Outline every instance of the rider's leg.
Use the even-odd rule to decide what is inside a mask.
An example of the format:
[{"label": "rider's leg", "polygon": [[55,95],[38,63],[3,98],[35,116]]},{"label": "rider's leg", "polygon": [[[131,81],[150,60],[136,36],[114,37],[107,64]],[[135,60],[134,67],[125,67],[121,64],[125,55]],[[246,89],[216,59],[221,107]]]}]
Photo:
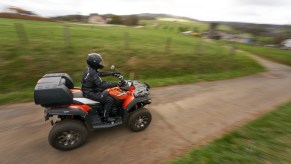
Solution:
[{"label": "rider's leg", "polygon": [[104,103],[104,120],[108,122],[116,121],[114,120],[116,119],[108,117],[110,116],[110,115],[114,99],[113,101],[113,99],[108,93],[107,91],[103,91],[101,95],[103,103]]},{"label": "rider's leg", "polygon": [[110,115],[113,103],[113,98],[109,95],[107,91],[106,90],[101,93],[93,93],[89,95],[88,94],[88,98],[98,101],[100,101],[104,106],[104,114],[103,112],[104,121],[111,122],[115,120],[109,117]]}]

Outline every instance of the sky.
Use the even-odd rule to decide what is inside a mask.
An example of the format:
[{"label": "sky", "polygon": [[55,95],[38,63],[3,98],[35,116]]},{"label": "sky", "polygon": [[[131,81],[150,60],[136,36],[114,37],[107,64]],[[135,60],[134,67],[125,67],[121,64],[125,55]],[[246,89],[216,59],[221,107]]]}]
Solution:
[{"label": "sky", "polygon": [[291,24],[291,0],[1,0],[0,5],[0,11],[4,11],[4,8],[10,6],[17,7],[37,13],[39,15],[47,17],[72,14],[78,14],[87,15],[91,13],[105,14],[109,13],[126,15],[128,14],[151,13],[159,13],[183,16],[205,21],[223,21],[244,22],[257,23],[280,24]]}]

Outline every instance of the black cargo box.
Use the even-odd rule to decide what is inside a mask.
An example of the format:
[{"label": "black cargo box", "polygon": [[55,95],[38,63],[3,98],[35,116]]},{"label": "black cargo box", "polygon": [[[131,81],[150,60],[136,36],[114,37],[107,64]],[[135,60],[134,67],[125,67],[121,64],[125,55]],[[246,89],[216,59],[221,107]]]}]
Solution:
[{"label": "black cargo box", "polygon": [[53,74],[47,74],[42,77],[37,83],[35,87],[34,94],[34,98],[35,104],[37,104],[46,107],[56,106],[67,105],[71,104],[73,101],[73,96],[69,89],[75,88],[73,82],[71,78],[68,74],[64,73],[55,73]]},{"label": "black cargo box", "polygon": [[71,77],[66,73],[52,73],[50,74],[46,74],[42,77],[44,78],[51,77],[63,77],[61,78],[65,79],[65,84],[69,89],[73,89],[74,87],[73,81]]}]

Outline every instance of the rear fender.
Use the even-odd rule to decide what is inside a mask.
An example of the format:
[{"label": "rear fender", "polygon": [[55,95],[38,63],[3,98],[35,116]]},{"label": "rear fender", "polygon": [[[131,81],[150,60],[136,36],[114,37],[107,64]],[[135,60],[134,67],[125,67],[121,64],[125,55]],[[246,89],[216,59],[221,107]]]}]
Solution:
[{"label": "rear fender", "polygon": [[88,107],[84,107],[81,105],[70,105],[70,106],[62,108],[46,108],[45,113],[46,111],[47,115],[60,115],[60,116],[62,115],[67,116],[74,115],[84,117],[89,114],[88,113],[88,111],[92,108],[86,105]]}]

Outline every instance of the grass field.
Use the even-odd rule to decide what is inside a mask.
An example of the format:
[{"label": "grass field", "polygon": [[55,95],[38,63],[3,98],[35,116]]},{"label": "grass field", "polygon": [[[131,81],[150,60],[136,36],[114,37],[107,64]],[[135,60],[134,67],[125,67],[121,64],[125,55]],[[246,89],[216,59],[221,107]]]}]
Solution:
[{"label": "grass field", "polygon": [[[251,74],[264,69],[254,61],[243,54],[230,55],[229,50],[215,42],[206,42],[199,38],[195,38],[190,36],[184,36],[172,31],[143,28],[124,27],[114,26],[102,26],[67,24],[52,22],[45,22],[29,21],[13,19],[0,19],[0,61],[0,87],[1,91],[0,100],[0,104],[22,101],[28,101],[33,99],[33,89],[37,80],[46,73],[61,72],[66,72],[75,80],[76,84],[80,84],[82,74],[86,64],[85,60],[88,53],[93,52],[101,53],[105,61],[107,68],[112,64],[116,65],[118,71],[123,73],[127,79],[131,71],[135,73],[135,79],[146,81],[153,86],[158,86],[207,80],[214,80],[230,78]],[[20,39],[14,24],[17,23],[23,24],[28,42],[20,40],[24,36],[20,30]],[[63,37],[67,33],[69,37]]]},{"label": "grass field", "polygon": [[221,138],[216,140],[209,144],[201,148],[195,149],[188,154],[176,160],[171,162],[176,164],[199,163],[215,163],[219,164],[232,163],[243,163],[247,164],[254,163],[291,163],[291,139],[291,118],[290,120],[291,112],[291,103],[282,106],[273,112],[268,114],[263,117],[251,122],[245,126],[240,129],[225,135]]},{"label": "grass field", "polygon": [[[209,24],[201,22],[191,21],[182,19],[166,18],[159,18],[161,19],[153,20],[143,20],[142,19],[141,24],[146,25],[146,28],[151,29],[162,30],[172,32],[181,32],[180,29],[180,28],[184,28],[186,32],[187,31],[195,31],[201,33],[206,32],[209,28]],[[228,26],[222,25],[220,25],[216,28],[219,30],[232,30],[232,28]]]},{"label": "grass field", "polygon": [[249,45],[239,44],[241,45],[237,45],[237,48],[244,50],[257,55],[270,59],[277,62],[291,66],[291,51],[278,49],[277,48],[263,47]]}]

